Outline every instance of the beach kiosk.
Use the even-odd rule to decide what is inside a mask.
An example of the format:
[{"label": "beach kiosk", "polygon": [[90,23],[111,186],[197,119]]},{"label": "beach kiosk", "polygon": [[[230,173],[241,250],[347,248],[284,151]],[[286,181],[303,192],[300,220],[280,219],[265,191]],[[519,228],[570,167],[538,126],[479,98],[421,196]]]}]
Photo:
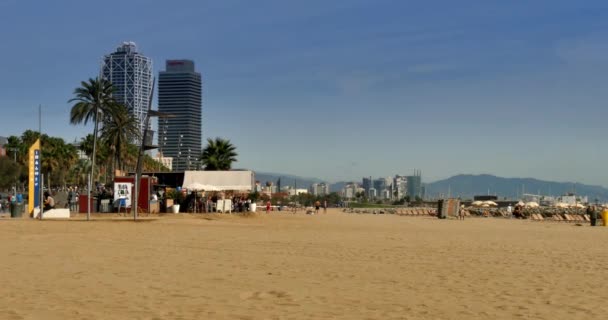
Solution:
[{"label": "beach kiosk", "polygon": [[[131,196],[135,194],[134,190],[135,180],[134,176],[125,176],[123,177],[115,177],[114,182],[114,188],[115,192],[114,197],[114,207],[118,210],[129,212],[131,208],[131,204],[133,200]],[[142,176],[140,180],[140,186],[138,204],[139,209],[143,212],[150,212],[150,201],[153,188],[157,183],[155,177],[146,176]]]},{"label": "beach kiosk", "polygon": [[[227,192],[225,191],[248,192],[252,192],[255,181],[253,171],[243,170],[235,170],[233,171],[185,171],[182,188],[188,190],[188,192],[195,191]],[[217,212],[231,212],[232,208],[232,203],[231,199],[218,199],[216,206]]]}]

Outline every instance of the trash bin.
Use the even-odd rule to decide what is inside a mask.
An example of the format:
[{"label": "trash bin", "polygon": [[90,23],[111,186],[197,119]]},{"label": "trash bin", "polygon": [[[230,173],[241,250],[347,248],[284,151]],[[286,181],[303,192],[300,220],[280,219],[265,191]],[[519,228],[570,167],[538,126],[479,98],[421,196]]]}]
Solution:
[{"label": "trash bin", "polygon": [[79,213],[87,213],[88,208],[87,205],[87,200],[91,201],[90,202],[91,213],[95,213],[97,208],[96,206],[95,199],[92,197],[90,198],[85,195],[81,195],[78,200],[79,208]]},{"label": "trash bin", "polygon": [[602,221],[603,219],[602,224],[604,226],[608,226],[608,210],[604,210],[601,215],[602,217]]},{"label": "trash bin", "polygon": [[110,207],[110,199],[103,199],[99,201],[101,201],[100,208],[100,212],[103,213],[107,213],[111,212]]},{"label": "trash bin", "polygon": [[24,204],[22,203],[15,202],[11,202],[10,206],[11,218],[18,218],[22,217],[24,206]]}]

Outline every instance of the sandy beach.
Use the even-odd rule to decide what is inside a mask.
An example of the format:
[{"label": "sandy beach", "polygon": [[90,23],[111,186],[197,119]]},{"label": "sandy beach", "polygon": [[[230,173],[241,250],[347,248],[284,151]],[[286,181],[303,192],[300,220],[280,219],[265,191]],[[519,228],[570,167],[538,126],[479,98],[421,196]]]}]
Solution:
[{"label": "sandy beach", "polygon": [[608,228],[580,226],[564,223],[475,218],[462,221],[388,215],[357,215],[331,210],[326,214],[314,215],[275,213],[250,217],[222,215],[170,216],[135,223],[127,220],[65,221],[0,220],[0,319],[604,319],[608,314],[608,241]]}]

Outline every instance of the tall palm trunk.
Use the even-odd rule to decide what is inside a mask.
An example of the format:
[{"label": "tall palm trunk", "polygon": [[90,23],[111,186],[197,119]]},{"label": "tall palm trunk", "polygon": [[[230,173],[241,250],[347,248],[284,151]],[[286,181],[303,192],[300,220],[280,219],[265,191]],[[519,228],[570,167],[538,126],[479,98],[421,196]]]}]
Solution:
[{"label": "tall palm trunk", "polygon": [[[92,157],[91,168],[91,177],[92,183],[95,179],[94,170],[95,166],[96,150],[97,139],[98,131],[98,107],[99,106],[95,105],[94,122],[93,145]],[[88,186],[88,181],[87,184]]]}]

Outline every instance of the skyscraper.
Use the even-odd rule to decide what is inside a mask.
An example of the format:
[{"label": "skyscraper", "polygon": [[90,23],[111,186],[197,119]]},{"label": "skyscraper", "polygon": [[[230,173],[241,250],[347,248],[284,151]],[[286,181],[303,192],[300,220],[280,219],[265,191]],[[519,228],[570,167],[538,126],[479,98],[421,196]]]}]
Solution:
[{"label": "skyscraper", "polygon": [[423,189],[421,177],[421,171],[417,170],[415,170],[413,176],[407,176],[407,195],[413,200],[417,197],[423,198]]},{"label": "skyscraper", "polygon": [[102,77],[108,80],[113,84],[114,88],[113,96],[116,101],[126,106],[129,112],[134,115],[138,121],[141,136],[143,137],[144,127],[144,123],[151,97],[152,81],[152,60],[138,52],[138,48],[134,42],[124,42],[112,53],[104,56],[102,68]]},{"label": "skyscraper", "polygon": [[202,139],[202,85],[201,74],[195,71],[194,61],[189,60],[167,60],[166,65],[166,71],[161,71],[159,76],[158,95],[158,111],[174,115],[174,118],[160,119],[158,124],[159,134],[159,148],[165,156],[173,157],[173,171],[196,170],[198,166],[201,153]]}]

